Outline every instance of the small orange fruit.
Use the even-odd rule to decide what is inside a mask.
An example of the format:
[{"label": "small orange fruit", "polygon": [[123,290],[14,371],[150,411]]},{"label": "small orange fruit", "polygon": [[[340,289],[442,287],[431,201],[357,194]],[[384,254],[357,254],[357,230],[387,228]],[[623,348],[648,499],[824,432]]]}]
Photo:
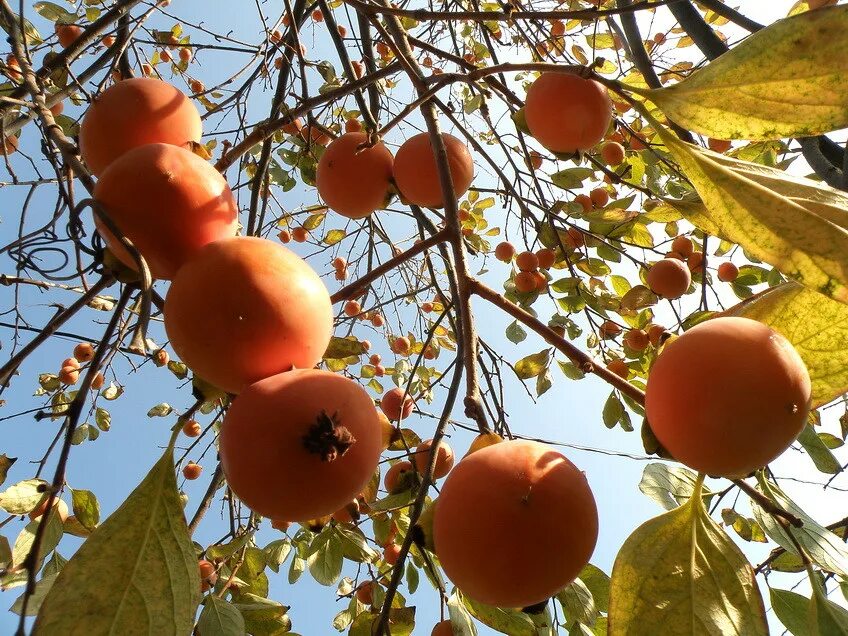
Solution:
[{"label": "small orange fruit", "polygon": [[646,275],[646,280],[651,290],[659,296],[670,299],[680,298],[688,289],[691,283],[690,271],[682,261],[672,258],[666,258],[654,264],[648,271]]},{"label": "small orange fruit", "polygon": [[[409,138],[398,150],[394,161],[393,172],[396,185],[405,199],[414,204],[425,207],[440,208],[444,206],[444,201],[435,154],[430,142],[429,133],[425,132]],[[442,137],[447,153],[448,164],[453,184],[454,194],[457,199],[467,191],[474,177],[474,165],[468,148],[457,138],[442,132]]]}]

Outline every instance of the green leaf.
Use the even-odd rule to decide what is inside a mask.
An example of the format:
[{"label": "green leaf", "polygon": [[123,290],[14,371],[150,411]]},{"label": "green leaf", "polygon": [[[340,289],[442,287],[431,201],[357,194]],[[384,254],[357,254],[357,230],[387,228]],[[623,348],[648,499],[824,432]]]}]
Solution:
[{"label": "green leaf", "polygon": [[576,189],[582,187],[583,181],[588,178],[592,177],[595,173],[594,169],[585,167],[575,167],[556,172],[550,176],[552,182],[559,187],[563,189]]},{"label": "green leaf", "polygon": [[77,490],[71,489],[73,504],[73,512],[79,522],[87,529],[92,530],[96,527],[100,519],[100,508],[96,497],[93,492],[86,490]]},{"label": "green leaf", "polygon": [[326,351],[323,355],[324,359],[335,359],[339,360],[353,356],[359,356],[366,352],[360,341],[354,339],[350,339],[333,336],[330,341]]},{"label": "green leaf", "polygon": [[[803,521],[802,528],[791,527],[792,535],[801,546],[811,561],[826,570],[843,576],[848,576],[848,547],[836,534],[820,525],[802,510],[773,483],[760,480],[760,490],[781,508],[790,512]],[[792,554],[798,554],[794,543],[787,533],[786,529],[752,500],[751,505],[756,519],[770,538]]]},{"label": "green leaf", "polygon": [[576,623],[583,623],[591,625],[599,615],[598,609],[596,608],[592,594],[586,585],[579,578],[559,592],[556,596],[562,606],[566,619],[565,626],[570,626]]},{"label": "green leaf", "polygon": [[767,324],[787,338],[798,352],[808,369],[812,383],[812,399],[814,408],[825,404],[848,391],[848,306],[794,282],[788,282],[767,290],[748,301],[744,302],[729,310],[729,314],[751,318]]},{"label": "green leaf", "polygon": [[578,578],[583,582],[592,595],[596,608],[602,612],[607,612],[609,607],[610,577],[599,568],[591,564],[587,564],[580,573]]},{"label": "green leaf", "polygon": [[624,407],[614,391],[613,391],[608,398],[604,406],[602,414],[603,421],[607,428],[613,428],[624,414]]},{"label": "green leaf", "polygon": [[789,631],[794,636],[810,636],[807,617],[810,604],[810,599],[794,592],[770,587],[770,594],[771,606],[775,614],[780,621]]},{"label": "green leaf", "polygon": [[[41,44],[43,40],[39,33],[35,28],[30,21],[25,18],[23,20],[25,37],[28,44]],[[0,14],[0,26],[7,34],[11,35],[11,27],[4,14]],[[20,25],[21,19],[16,13],[12,13],[12,20]]]},{"label": "green leaf", "polygon": [[0,486],[5,482],[9,468],[17,461],[17,458],[9,458],[5,453],[0,455]]},{"label": "green leaf", "polygon": [[458,595],[472,616],[484,624],[501,633],[511,636],[537,636],[536,627],[528,615],[516,610],[492,607],[478,603],[457,590],[453,593]]},{"label": "green leaf", "polygon": [[797,440],[804,448],[819,471],[828,474],[837,474],[841,469],[840,463],[831,451],[818,436],[811,425],[807,423],[797,439]]},{"label": "green leaf", "polygon": [[569,361],[557,361],[560,368],[565,376],[573,380],[578,380],[585,377],[585,373],[575,365]]},{"label": "green leaf", "polygon": [[656,90],[636,90],[658,106],[667,117],[684,128],[720,139],[770,140],[791,137],[812,136],[848,127],[848,84],[844,79],[848,71],[848,58],[844,54],[848,39],[848,5],[808,12],[778,21],[748,37],[729,51],[677,84]]},{"label": "green leaf", "polygon": [[55,22],[59,21],[60,23],[71,24],[77,20],[77,16],[58,5],[51,2],[42,1],[34,3],[33,8],[37,13],[46,19]]},{"label": "green leaf", "polygon": [[813,598],[809,608],[808,620],[813,633],[822,636],[843,636],[848,633],[848,611],[828,599],[821,585],[816,577],[812,577]]},{"label": "green leaf", "polygon": [[525,357],[515,363],[515,372],[520,379],[525,380],[536,377],[548,366],[549,357],[550,351],[546,349],[537,353]]},{"label": "green leaf", "polygon": [[639,486],[639,490],[668,510],[673,510],[682,504],[688,501],[695,489],[697,481],[697,474],[687,468],[681,466],[662,463],[650,463],[645,468]]},{"label": "green leaf", "polygon": [[145,478],[116,511],[95,530],[63,568],[44,603],[34,625],[33,634],[73,633],[82,624],[89,633],[127,633],[186,634],[192,631],[200,592],[198,583],[197,559],[186,525],[175,478],[173,450],[169,447]]},{"label": "green leaf", "polygon": [[[44,575],[36,584],[35,589],[28,602],[26,610],[26,616],[35,616],[38,612],[43,602],[55,581],[57,574]],[[19,616],[22,610],[24,593],[13,603],[10,610]]]},{"label": "green leaf", "polygon": [[210,594],[204,598],[204,607],[198,619],[197,626],[197,633],[206,636],[241,636],[246,633],[245,622],[240,611],[233,604]]},{"label": "green leaf", "polygon": [[0,508],[13,515],[22,514],[26,514],[33,510],[42,500],[45,496],[45,489],[48,485],[46,481],[39,479],[31,479],[19,482],[0,493]]},{"label": "green leaf", "polygon": [[292,624],[286,613],[289,609],[278,602],[249,593],[239,594],[234,604],[243,617],[246,632],[258,636],[262,634],[282,634],[288,632]]},{"label": "green leaf", "polygon": [[527,335],[525,331],[517,321],[513,321],[506,329],[505,334],[508,340],[514,344],[518,344],[526,339]]},{"label": "green leaf", "polygon": [[751,636],[768,634],[765,611],[753,570],[737,546],[707,513],[700,496],[700,489],[696,489],[695,496],[678,508],[646,522],[627,539],[616,557],[612,572],[608,628],[609,636],[628,636],[655,635],[660,625],[664,633],[709,635],[740,634]]},{"label": "green leaf", "polygon": [[326,526],[315,538],[310,546],[307,561],[310,572],[315,580],[322,585],[333,585],[341,575],[343,560],[343,551],[340,539],[332,526]]},{"label": "green leaf", "polygon": [[466,607],[458,590],[454,590],[448,600],[447,604],[448,612],[451,623],[453,636],[477,636],[477,631],[471,615]]},{"label": "green leaf", "polygon": [[741,245],[749,256],[773,265],[787,276],[841,302],[848,302],[848,214],[848,194],[833,190],[816,182],[788,174],[780,170],[723,156],[680,141],[658,123],[654,122],[661,137],[702,199],[704,204],[677,202],[689,221],[701,230]]},{"label": "green leaf", "polygon": [[[62,521],[57,511],[53,510],[46,521],[46,527],[43,534],[40,546],[40,553],[36,560],[37,566],[36,571],[40,568],[43,558],[53,550],[59,543],[64,533]],[[16,565],[22,565],[33,546],[38,526],[41,520],[39,518],[28,523],[18,536],[12,549],[12,562]]]},{"label": "green leaf", "polygon": [[291,551],[291,540],[288,538],[273,541],[267,545],[264,549],[267,564],[275,573],[279,572],[279,566],[284,562]]}]

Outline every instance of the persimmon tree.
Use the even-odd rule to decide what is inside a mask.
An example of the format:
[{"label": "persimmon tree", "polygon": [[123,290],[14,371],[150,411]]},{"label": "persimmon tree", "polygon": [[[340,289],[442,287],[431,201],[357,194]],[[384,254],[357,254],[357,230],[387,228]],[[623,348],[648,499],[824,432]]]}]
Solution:
[{"label": "persimmon tree", "polygon": [[[785,17],[764,25],[720,0],[568,0],[558,3],[390,3],[385,0],[326,0],[228,5],[201,18],[183,1],[0,2],[0,24],[7,35],[0,100],[6,222],[3,245],[3,426],[21,426],[31,417],[54,428],[53,441],[23,460],[0,455],[1,500],[0,587],[17,592],[18,633],[33,633],[282,634],[297,631],[282,600],[269,595],[269,577],[315,578],[342,607],[324,626],[351,634],[476,634],[480,628],[507,634],[766,634],[779,623],[794,634],[848,634],[848,506],[838,480],[848,465],[840,450],[848,434],[848,150],[848,5],[799,0]],[[552,391],[580,401],[579,383],[607,384],[611,394],[591,425],[628,432],[648,460],[639,487],[668,510],[633,530],[608,573],[588,561],[607,516],[592,496],[593,479],[525,422],[512,422],[504,388],[520,382],[532,399]],[[67,475],[81,448],[110,433],[112,405],[131,396],[155,405],[137,418],[164,418],[158,460],[139,485],[123,484],[125,503],[101,515],[97,492],[75,488]],[[831,518],[815,519],[783,489],[788,479],[820,484]],[[494,314],[510,317],[504,337],[524,351],[514,360],[478,331],[479,322]],[[792,475],[763,466],[791,446],[808,457]],[[166,378],[183,405],[173,407],[150,389],[152,377]],[[412,598],[430,592],[441,615],[417,615]],[[55,343],[68,343],[65,361],[42,356]],[[750,563],[754,543],[769,545],[768,557]],[[203,486],[194,498],[182,491],[195,479]],[[204,525],[217,540],[196,540]],[[85,539],[67,560],[69,541]]]}]

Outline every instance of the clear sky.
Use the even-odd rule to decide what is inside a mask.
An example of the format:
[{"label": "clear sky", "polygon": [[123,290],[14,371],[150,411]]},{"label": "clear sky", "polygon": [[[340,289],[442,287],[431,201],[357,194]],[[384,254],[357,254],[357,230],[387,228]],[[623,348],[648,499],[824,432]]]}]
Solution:
[{"label": "clear sky", "polygon": [[[518,380],[507,378],[505,401],[510,425],[516,433],[561,443],[563,452],[587,474],[600,510],[600,536],[592,562],[609,574],[617,550],[639,523],[663,511],[637,489],[642,471],[650,459],[645,457],[637,430],[632,433],[604,428],[600,413],[610,391],[601,381],[591,377],[574,383],[553,369],[554,387],[534,405]],[[104,519],[126,496],[158,458],[176,416],[149,419],[145,414],[152,406],[165,401],[181,412],[194,401],[187,387],[181,387],[168,371],[124,357],[114,367],[127,392],[114,402],[97,402],[112,413],[112,428],[94,441],[73,447],[67,478],[69,486],[93,490],[99,498]],[[36,462],[57,432],[57,422],[33,420],[29,415],[7,419],[12,414],[42,405],[33,394],[38,373],[57,371],[62,359],[70,355],[76,339],[56,337],[28,360],[4,397],[7,403],[0,409],[1,453],[20,458],[9,474],[7,484],[32,476]],[[305,636],[332,634],[331,617],[347,605],[336,599],[334,588],[320,587],[306,573],[294,587],[286,582],[287,563],[279,575],[271,574],[271,598],[290,606],[294,630]],[[233,2],[210,0],[202,3],[174,0],[172,10],[189,21],[201,21],[214,32],[232,30],[235,39],[253,43],[261,41],[255,5],[246,2],[235,11]],[[482,337],[511,362],[544,348],[544,342],[532,335],[516,346],[503,337],[508,318],[479,300],[474,307]],[[23,315],[37,327],[55,310],[49,303],[74,301],[75,293],[52,292],[48,295],[27,287],[19,297]],[[427,635],[439,612],[437,595],[422,576],[421,586],[408,602],[417,607],[417,634]],[[3,188],[0,244],[7,244],[16,233],[23,188]],[[204,444],[188,456],[207,468],[200,480],[183,485],[192,512],[205,489],[215,464],[214,448],[201,455]],[[819,496],[819,488],[787,483],[787,487],[821,522],[831,522],[835,514]],[[218,499],[195,536],[204,546],[224,535],[225,519]],[[88,310],[63,329],[95,339],[102,330],[109,315]],[[783,1],[741,3],[746,14],[765,23],[785,14],[793,2]],[[777,474],[796,474],[803,469],[811,480],[821,480],[806,456],[791,450],[776,465]],[[201,51],[197,75],[209,86],[231,69]],[[49,186],[35,192],[30,220],[33,225],[53,212]],[[409,238],[409,226],[388,211],[377,214],[393,236]],[[297,189],[281,198],[286,208],[317,202],[315,193]],[[266,116],[268,94],[253,94],[247,121],[255,122]],[[499,290],[506,275],[506,267],[489,260],[483,279]],[[305,37],[310,59],[336,59],[307,29]],[[669,27],[667,12],[658,11],[655,19],[639,16],[646,35]],[[450,431],[450,443],[459,455],[463,454],[472,436],[457,428]],[[355,333],[374,342],[376,350],[389,360],[393,358],[374,331],[360,325]],[[426,438],[436,420],[414,416],[407,423]],[[325,255],[316,264],[332,292],[337,288]],[[491,226],[503,226],[505,212],[496,205],[486,213]],[[16,624],[16,616],[0,612],[0,632],[10,633]],[[265,524],[256,539],[261,547],[280,535]],[[0,329],[3,360],[10,354],[12,344],[10,329]],[[14,303],[10,287],[0,289],[0,307],[6,312]],[[59,551],[67,558],[80,542],[72,537],[65,537]],[[13,541],[23,524],[16,519],[5,526],[3,534]],[[758,545],[747,549],[754,564],[766,556],[768,548]],[[34,153],[34,130],[24,130],[23,148]],[[232,121],[207,123],[207,131],[232,129]],[[159,343],[165,342],[161,324],[154,323],[150,334]],[[0,273],[14,273],[13,265],[6,256],[0,257]],[[387,312],[390,326],[398,328],[407,312],[396,315]],[[155,28],[169,28],[174,21],[159,17],[150,23]],[[491,174],[482,168],[476,185],[491,185]],[[9,607],[21,591],[19,587],[1,596]],[[266,15],[278,10],[277,3],[259,4]],[[30,172],[19,156],[12,163],[23,174]],[[238,189],[242,210],[247,207],[248,193]],[[30,16],[43,33],[48,31],[43,20]],[[66,113],[77,117],[82,110],[68,105]],[[437,413],[443,393],[427,411]],[[0,315],[0,322],[13,322],[15,314]],[[408,129],[399,130],[389,143],[400,140]],[[551,308],[536,307],[542,317],[550,315]],[[195,42],[212,41],[193,31]],[[0,165],[0,180],[8,181],[6,170]],[[54,464],[49,461],[45,475],[52,475]],[[311,249],[297,247],[305,257]],[[345,573],[353,576],[356,569],[347,567]],[[31,335],[22,334],[21,341],[27,342]],[[846,487],[845,478],[834,483]]]}]

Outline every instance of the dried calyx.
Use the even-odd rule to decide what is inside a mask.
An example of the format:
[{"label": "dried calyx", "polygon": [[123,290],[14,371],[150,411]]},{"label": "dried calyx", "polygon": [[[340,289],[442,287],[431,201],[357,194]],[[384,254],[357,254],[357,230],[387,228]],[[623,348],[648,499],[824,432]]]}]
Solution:
[{"label": "dried calyx", "polygon": [[338,412],[330,416],[323,410],[302,440],[305,448],[311,453],[320,455],[322,461],[331,462],[344,455],[351,446],[357,441],[349,430],[339,422]]}]

